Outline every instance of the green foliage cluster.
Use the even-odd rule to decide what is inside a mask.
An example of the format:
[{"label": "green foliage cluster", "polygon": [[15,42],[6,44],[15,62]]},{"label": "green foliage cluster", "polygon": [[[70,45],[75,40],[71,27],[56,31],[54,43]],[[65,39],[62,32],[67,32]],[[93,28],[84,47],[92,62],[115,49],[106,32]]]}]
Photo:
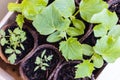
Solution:
[{"label": "green foliage cluster", "polygon": [[[21,53],[20,49],[19,48],[21,48],[23,50],[25,50],[23,44],[22,44],[26,39],[26,34],[22,29],[23,24],[20,25],[19,23],[19,27],[16,27],[13,31],[9,29],[8,30],[8,34],[10,35],[8,35],[4,32],[6,31],[0,30],[0,42],[1,46],[3,46],[7,45],[6,49],[5,50],[5,54],[8,54],[9,55],[8,59],[10,62],[10,63],[14,64],[16,59],[16,55]],[[18,15],[17,19],[16,17],[16,21],[19,21],[21,17],[21,15]]]},{"label": "green foliage cluster", "polygon": [[[58,42],[60,43],[59,50],[60,50],[67,61],[70,60],[80,60],[84,61],[76,66],[77,69],[75,73],[75,78],[79,78],[90,77],[93,71],[97,68],[99,68],[103,66],[104,60],[109,63],[114,62],[119,56],[120,58],[120,32],[119,34],[120,29],[120,25],[117,25],[118,18],[115,12],[112,12],[108,10],[108,4],[102,0],[81,0],[79,7],[79,9],[76,13],[75,9],[76,9],[74,0],[56,0],[49,5],[47,7],[48,0],[22,0],[24,1],[20,4],[13,3],[9,4],[9,10],[21,12],[24,17],[30,20],[33,20],[33,24],[34,26],[40,34],[44,35],[48,35],[47,40],[47,41],[52,43],[54,42]],[[79,15],[87,22],[91,24],[95,24],[93,30],[95,37],[99,37],[96,42],[95,46],[91,46],[88,44],[83,44],[78,41],[78,36],[83,35],[84,33],[84,31],[87,26],[85,26],[84,22],[76,17],[77,14],[81,14]],[[88,59],[87,60],[83,58],[83,55],[91,57]]]},{"label": "green foliage cluster", "polygon": [[13,64],[14,63],[15,63],[16,58],[16,54],[20,54],[22,52],[17,48],[22,48],[20,49],[24,50],[24,47],[22,43],[23,42],[26,40],[26,35],[24,31],[19,28],[15,28],[12,32],[9,28],[9,31],[8,29],[9,35],[5,35],[7,34],[2,30],[0,30],[0,42],[1,46],[7,45],[6,50],[5,48],[5,53],[10,55],[8,58],[8,60],[11,61],[9,62]]},{"label": "green foliage cluster", "polygon": [[42,70],[46,70],[47,67],[49,67],[48,62],[52,60],[53,56],[53,55],[46,56],[46,54],[45,56],[46,50],[42,50],[44,51],[42,52],[40,57],[36,57],[35,65],[36,63],[37,65],[34,70],[35,71],[39,69],[40,67],[41,69]]}]

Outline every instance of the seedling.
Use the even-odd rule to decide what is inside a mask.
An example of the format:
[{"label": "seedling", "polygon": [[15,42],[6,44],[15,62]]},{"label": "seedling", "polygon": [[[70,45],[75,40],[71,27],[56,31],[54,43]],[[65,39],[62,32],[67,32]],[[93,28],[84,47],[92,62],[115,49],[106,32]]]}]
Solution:
[{"label": "seedling", "polygon": [[[22,29],[22,24],[20,27],[16,27],[13,31],[9,29],[8,30],[8,34],[10,35],[6,35],[5,31],[1,30],[0,31],[0,42],[1,46],[3,46],[7,45],[6,49],[5,50],[5,54],[8,54],[9,55],[8,60],[11,62],[9,63],[13,63],[11,64],[15,63],[16,57],[16,55],[21,53],[21,50],[20,52],[19,48],[23,50],[25,50],[25,49],[22,43],[26,40],[26,34]],[[18,18],[17,16],[17,18],[16,21]]]},{"label": "seedling", "polygon": [[45,56],[46,50],[44,50],[41,55],[40,57],[36,57],[35,65],[36,64],[37,65],[34,70],[35,71],[39,69],[40,67],[41,69],[42,70],[46,70],[47,67],[49,67],[48,62],[52,60],[53,56],[53,55],[46,56],[46,54]]}]

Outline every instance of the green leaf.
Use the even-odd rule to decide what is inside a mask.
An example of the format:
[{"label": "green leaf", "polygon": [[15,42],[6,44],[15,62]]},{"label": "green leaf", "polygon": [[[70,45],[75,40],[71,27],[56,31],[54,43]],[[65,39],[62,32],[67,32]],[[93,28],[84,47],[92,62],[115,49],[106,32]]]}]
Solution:
[{"label": "green leaf", "polygon": [[42,10],[43,9],[47,6],[48,2],[48,0],[23,0],[22,3],[18,4],[14,3],[10,3],[8,6],[8,8],[10,11],[14,11],[21,12],[24,16],[25,17],[30,20],[32,20],[37,16],[35,15],[39,14]]},{"label": "green leaf", "polygon": [[50,66],[46,63],[41,64],[46,67],[48,66]]},{"label": "green leaf", "polygon": [[[17,28],[14,29],[13,33],[16,34],[20,35],[22,31],[21,29],[17,27]],[[11,31],[11,33],[12,33],[12,32]]]},{"label": "green leaf", "polygon": [[41,67],[42,70],[46,70],[46,67],[44,66]]},{"label": "green leaf", "polygon": [[67,38],[67,35],[65,31],[61,31],[59,36],[63,38]]},{"label": "green leaf", "polygon": [[52,60],[53,56],[54,55],[51,55],[47,57],[48,62],[49,61]]},{"label": "green leaf", "polygon": [[24,31],[19,35],[21,42],[24,42],[27,38],[26,33]]},{"label": "green leaf", "polygon": [[21,46],[22,50],[25,50],[24,46],[22,45],[24,44],[20,44],[20,48]]},{"label": "green leaf", "polygon": [[34,70],[35,71],[39,69],[39,66],[36,66]]},{"label": "green leaf", "polygon": [[[85,26],[84,23],[80,20],[79,19],[75,19],[75,18],[71,17],[72,23],[73,23],[74,27],[70,27],[67,29],[67,33],[69,36],[78,36],[84,34],[84,29],[85,29]],[[75,28],[74,28],[75,27]]]},{"label": "green leaf", "polygon": [[81,78],[90,77],[91,76],[94,69],[94,65],[91,63],[89,62],[91,61],[85,60],[84,59],[83,63],[78,64],[76,67],[77,69],[75,73],[75,78]]},{"label": "green leaf", "polygon": [[57,9],[58,11],[59,9],[60,14],[65,17],[69,17],[72,16],[72,15],[75,11],[75,5],[74,0],[65,0],[67,1],[61,0],[55,0],[52,5],[54,5]]},{"label": "green leaf", "polygon": [[96,25],[93,29],[95,37],[101,37],[107,34],[108,30],[109,30],[108,26],[106,26],[102,24],[97,24],[99,25]]},{"label": "green leaf", "polygon": [[[88,22],[90,22],[93,15],[100,12],[105,8],[108,8],[108,4],[102,0],[81,0],[79,8],[80,10],[80,14],[82,18]],[[91,4],[91,5],[90,6],[90,4]],[[104,17],[104,19],[105,19],[105,18]]]},{"label": "green leaf", "polygon": [[41,54],[41,58],[43,58],[46,52],[46,50],[44,50]]},{"label": "green leaf", "polygon": [[6,37],[4,36],[6,35],[4,30],[1,29],[0,32],[0,38],[2,37]]},{"label": "green leaf", "polygon": [[102,10],[102,11],[94,15],[93,16],[91,20],[91,22],[96,23],[100,23],[100,24],[95,26],[94,29],[94,33],[96,37],[101,37],[107,34],[107,33],[113,26],[117,24],[118,20],[117,16],[115,12],[110,12],[109,10],[105,9]]},{"label": "green leaf", "polygon": [[8,30],[8,31],[11,35],[13,32],[9,29]]},{"label": "green leaf", "polygon": [[5,51],[6,54],[11,54],[15,51],[13,49],[9,48],[8,47]]},{"label": "green leaf", "polygon": [[66,31],[69,36],[78,36],[83,34],[84,32],[85,31],[81,29],[81,30],[73,27],[69,27]]},{"label": "green leaf", "polygon": [[94,45],[94,49],[95,53],[96,53],[102,56],[104,59],[105,60],[108,62],[113,62],[118,58],[120,57],[120,37],[119,37],[116,39],[112,38],[114,37],[109,36],[105,36],[103,37],[99,40],[97,40],[97,42],[95,46]]},{"label": "green leaf", "polygon": [[22,29],[24,21],[24,16],[20,14],[18,14],[16,20],[17,23],[20,28],[21,29]]},{"label": "green leaf", "polygon": [[84,33],[85,26],[83,22],[82,21],[78,19],[72,18],[72,22],[75,27],[76,28],[80,30],[82,34],[83,33]]},{"label": "green leaf", "polygon": [[9,42],[5,39],[7,38],[1,38],[0,43],[2,46],[3,46]]},{"label": "green leaf", "polygon": [[15,3],[9,3],[8,6],[8,10],[10,11],[14,11],[21,12],[22,11],[22,7],[21,4]]},{"label": "green leaf", "polygon": [[91,56],[94,52],[93,48],[89,45],[87,44],[83,44],[81,45],[82,47],[82,51],[84,55]]},{"label": "green leaf", "polygon": [[37,57],[36,58],[35,64],[39,65],[42,61],[41,58]]},{"label": "green leaf", "polygon": [[57,31],[53,33],[47,37],[47,41],[50,42],[56,42],[62,39],[61,35],[60,37],[60,33],[61,32]]},{"label": "green leaf", "polygon": [[21,51],[16,49],[16,51],[15,49],[16,54],[20,54],[21,52]]},{"label": "green leaf", "polygon": [[47,60],[47,56],[45,54],[44,59],[45,60]]},{"label": "green leaf", "polygon": [[63,18],[60,14],[56,8],[51,5],[49,6],[45,9],[43,10],[41,14],[39,14],[33,22],[33,24],[35,27],[40,33],[40,34],[47,35],[52,33],[56,30],[63,30],[67,28],[65,27],[68,27],[70,23],[71,22],[67,19],[63,19]]},{"label": "green leaf", "polygon": [[34,20],[34,19],[36,16],[38,14],[45,8],[48,3],[48,0],[23,0],[22,5],[21,3],[22,9],[22,13],[27,19]]},{"label": "green leaf", "polygon": [[14,65],[16,58],[16,54],[13,54],[9,56],[8,59],[12,65],[13,63]]},{"label": "green leaf", "polygon": [[11,34],[10,38],[10,42],[17,42],[19,40],[18,36],[17,38],[15,34]]},{"label": "green leaf", "polygon": [[104,63],[103,59],[100,55],[96,54],[94,54],[92,59],[93,61],[94,66],[97,68],[101,68],[102,67]]},{"label": "green leaf", "polygon": [[[56,26],[56,29],[62,33],[63,31],[63,34],[68,27],[69,29],[70,23],[70,22],[69,18],[63,18],[61,15],[62,19],[61,24],[60,22],[58,26]],[[66,36],[62,36],[60,37],[64,37]]]},{"label": "green leaf", "polygon": [[107,9],[103,9],[102,11],[96,14],[95,13],[91,19],[91,22],[94,23],[99,23],[104,24],[102,25],[109,27],[107,28],[111,27],[110,28],[114,26],[118,21],[118,18],[115,12],[112,12]]},{"label": "green leaf", "polygon": [[79,40],[78,42],[76,38],[70,38],[68,39],[66,40],[68,41],[64,41],[60,42],[60,47],[59,48],[62,53],[62,54],[65,58],[66,60],[70,59],[71,60],[78,60],[82,59],[82,54],[81,43],[80,45]]},{"label": "green leaf", "polygon": [[116,39],[117,38],[120,36],[120,25],[116,25],[112,27],[109,32],[108,35],[111,36]]}]

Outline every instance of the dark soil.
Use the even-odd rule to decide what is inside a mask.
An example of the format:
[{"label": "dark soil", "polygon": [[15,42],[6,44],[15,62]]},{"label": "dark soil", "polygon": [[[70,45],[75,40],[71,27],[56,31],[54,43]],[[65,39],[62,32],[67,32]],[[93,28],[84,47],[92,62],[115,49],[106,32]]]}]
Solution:
[{"label": "dark soil", "polygon": [[60,67],[59,65],[59,67],[55,74],[54,79],[53,80],[94,80],[93,77],[91,79],[86,77],[87,78],[81,79],[83,78],[75,79],[74,79],[75,75],[76,68],[74,67],[79,63],[81,62],[79,61],[70,61],[68,62],[63,63]]},{"label": "dark soil", "polygon": [[56,0],[49,0],[48,5],[52,3],[52,2]]},{"label": "dark soil", "polygon": [[[38,50],[37,50],[33,56],[26,61],[25,62],[22,68],[24,73],[25,73],[25,74],[29,79],[30,80],[48,80],[49,75],[51,74],[56,67],[57,65],[61,59],[58,53],[53,49],[46,48],[42,48]],[[53,56],[52,60],[47,63],[47,64],[50,66],[46,68],[46,71],[40,69],[42,68],[40,68],[36,71],[34,71],[35,67],[38,66],[34,63],[35,61],[37,56],[41,56],[41,53],[44,51],[42,50],[46,50],[45,56],[46,54],[46,56],[53,55]]]},{"label": "dark soil", "polygon": [[[17,55],[17,60],[16,58],[15,63],[16,63],[22,59],[33,49],[34,45],[34,40],[31,34],[26,27],[22,29],[26,32],[26,35],[27,39],[22,43],[24,46],[25,50],[22,50],[22,49],[18,47],[18,48],[21,52],[22,53],[18,55],[19,54],[15,54]],[[6,57],[9,57],[11,55],[5,54],[5,50],[7,46],[8,46],[10,45],[6,45],[2,47],[2,49]],[[9,30],[10,29],[13,31],[15,28],[16,27],[18,26],[10,26]],[[10,35],[8,33],[8,29],[7,29],[4,31],[8,34],[5,35]]]},{"label": "dark soil", "polygon": [[[114,10],[117,14],[117,15],[119,18],[120,20],[120,0],[110,0],[109,3],[109,10],[113,11],[114,13]],[[120,23],[120,22],[119,21],[119,23]]]},{"label": "dark soil", "polygon": [[[74,66],[77,65],[77,63],[69,63],[69,62],[68,63],[64,63],[61,65],[60,69],[59,68],[58,75],[57,76],[55,76],[57,78],[56,80],[79,80],[79,79],[74,79],[75,76],[75,71],[76,70]],[[55,79],[54,79],[55,80]]]}]

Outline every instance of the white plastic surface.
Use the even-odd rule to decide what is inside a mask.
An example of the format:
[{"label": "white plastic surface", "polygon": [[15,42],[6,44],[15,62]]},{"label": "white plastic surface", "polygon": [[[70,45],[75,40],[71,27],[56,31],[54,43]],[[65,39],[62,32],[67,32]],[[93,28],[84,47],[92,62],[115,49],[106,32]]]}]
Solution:
[{"label": "white plastic surface", "polygon": [[120,80],[120,58],[116,60],[115,63],[109,63],[104,69],[101,73],[96,80]]}]

